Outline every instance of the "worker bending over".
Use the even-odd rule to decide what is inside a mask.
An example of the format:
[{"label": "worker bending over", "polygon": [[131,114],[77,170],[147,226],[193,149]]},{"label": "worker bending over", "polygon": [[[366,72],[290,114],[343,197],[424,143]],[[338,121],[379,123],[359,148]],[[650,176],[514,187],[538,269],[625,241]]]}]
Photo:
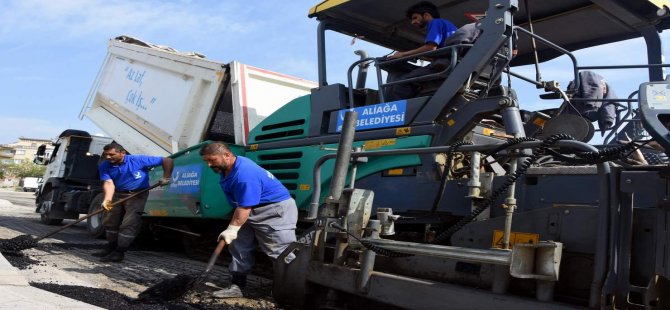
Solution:
[{"label": "worker bending over", "polygon": [[209,167],[220,175],[220,185],[234,211],[229,225],[219,236],[219,240],[224,239],[228,245],[233,260],[229,266],[232,277],[231,285],[227,288],[213,292],[214,297],[222,298],[243,297],[242,290],[246,284],[246,279],[254,263],[254,251],[257,245],[274,261],[290,244],[296,240],[295,232],[298,214],[296,204],[286,188],[277,180],[273,174],[259,166],[250,159],[240,156],[235,156],[225,143],[219,142],[214,142],[202,147],[200,154]]}]

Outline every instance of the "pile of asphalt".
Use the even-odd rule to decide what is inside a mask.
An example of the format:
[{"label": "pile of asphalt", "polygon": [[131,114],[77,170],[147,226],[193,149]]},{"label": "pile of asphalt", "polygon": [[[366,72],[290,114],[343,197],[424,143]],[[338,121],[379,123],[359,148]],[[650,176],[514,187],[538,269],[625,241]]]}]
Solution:
[{"label": "pile of asphalt", "polygon": [[61,285],[50,283],[29,283],[34,287],[73,299],[107,309],[132,310],[140,310],[144,309],[155,310],[162,309],[177,310],[198,310],[202,309],[225,310],[271,310],[276,308],[249,306],[238,304],[232,305],[213,303],[208,300],[204,300],[192,302],[186,302],[179,300],[166,301],[158,303],[148,303],[138,300],[134,300],[120,293],[106,289],[67,285]]},{"label": "pile of asphalt", "polygon": [[45,263],[35,260],[27,256],[20,252],[3,252],[2,254],[13,267],[23,270],[28,269],[32,269],[34,265],[38,264],[43,266],[46,265]]},{"label": "pile of asphalt", "polygon": [[20,235],[10,239],[4,239],[0,240],[0,252],[17,252],[37,246],[37,240],[30,235]]},{"label": "pile of asphalt", "polygon": [[[182,274],[166,279],[156,283],[143,282],[138,284],[152,285],[134,299],[113,290],[51,283],[44,283],[30,282],[31,286],[106,309],[134,310],[145,309],[179,309],[190,310],[194,309],[235,310],[279,310],[275,303],[267,299],[267,292],[263,292],[251,290],[246,293],[248,299],[242,300],[223,300],[212,297],[210,293],[206,291],[197,275]],[[38,243],[31,235],[22,235],[11,239],[0,239],[0,252],[16,269],[31,269],[35,266],[44,266],[46,263],[31,258],[20,251],[35,247]],[[49,243],[45,243],[43,249],[82,249],[89,250],[105,248],[105,244]],[[137,283],[137,279],[127,279]]]}]

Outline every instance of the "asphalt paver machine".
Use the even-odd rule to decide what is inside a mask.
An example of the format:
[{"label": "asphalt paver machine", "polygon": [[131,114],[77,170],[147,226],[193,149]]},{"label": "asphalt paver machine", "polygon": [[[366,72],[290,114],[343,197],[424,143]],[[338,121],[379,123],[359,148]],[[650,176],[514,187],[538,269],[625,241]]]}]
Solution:
[{"label": "asphalt paver machine", "polygon": [[[312,8],[309,14],[318,21],[319,85],[300,109],[289,105],[263,121],[251,135],[245,154],[271,169],[291,169],[291,162],[311,171],[311,183],[294,182],[298,204],[309,206],[301,216],[315,223],[277,259],[273,293],[278,302],[290,307],[336,309],[382,305],[387,309],[470,309],[637,308],[660,309],[670,307],[670,213],[667,151],[670,147],[670,81],[664,79],[660,32],[670,26],[668,1],[624,0],[546,0],[434,1],[443,17],[461,26],[474,22],[466,17],[480,15],[477,38],[466,39],[420,56],[450,59],[443,71],[416,79],[382,79],[383,73],[407,69],[406,59],[391,60],[363,55],[349,69],[348,85],[327,83],[326,31],[354,36],[393,50],[408,50],[423,44],[423,34],[404,18],[408,2],[375,0],[325,1]],[[646,42],[648,63],[623,66],[586,66],[578,62],[574,50],[640,37]],[[625,97],[585,94],[591,71],[645,69],[649,79],[634,82],[640,88]],[[572,64],[563,70],[573,76],[571,86],[563,90],[550,76],[527,77],[514,71],[518,66],[544,62],[560,56],[568,57]],[[545,92],[540,97],[562,99],[553,110],[529,111],[514,89],[517,83],[528,83]],[[399,83],[413,83],[421,89],[418,97],[388,102],[388,89]],[[377,74],[377,88],[366,88],[364,69]],[[602,143],[588,144],[595,131],[604,137]],[[583,106],[606,112],[588,116]],[[358,66],[360,71],[355,86],[351,74]],[[284,170],[277,178],[297,177]],[[319,153],[330,147],[338,152]],[[599,79],[594,88],[607,84]]]}]

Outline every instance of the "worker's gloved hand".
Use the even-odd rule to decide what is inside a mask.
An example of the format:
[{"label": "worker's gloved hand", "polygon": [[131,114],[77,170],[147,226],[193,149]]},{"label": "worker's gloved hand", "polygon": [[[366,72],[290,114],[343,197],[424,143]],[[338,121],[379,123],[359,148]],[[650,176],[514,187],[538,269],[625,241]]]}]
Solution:
[{"label": "worker's gloved hand", "polygon": [[111,211],[113,207],[112,204],[111,200],[104,200],[101,205],[103,209],[107,211]]},{"label": "worker's gloved hand", "polygon": [[241,226],[229,225],[226,230],[220,233],[219,237],[218,237],[217,241],[219,241],[223,238],[225,240],[226,244],[229,244],[238,237],[237,236],[239,230]]},{"label": "worker's gloved hand", "polygon": [[171,182],[171,178],[161,178],[158,182],[160,186],[164,186],[169,184]]}]

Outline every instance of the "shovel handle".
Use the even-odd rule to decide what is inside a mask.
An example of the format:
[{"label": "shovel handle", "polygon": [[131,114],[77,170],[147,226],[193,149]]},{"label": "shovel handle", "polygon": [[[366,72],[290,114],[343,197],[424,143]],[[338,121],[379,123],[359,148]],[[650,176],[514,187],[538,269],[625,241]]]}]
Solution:
[{"label": "shovel handle", "polygon": [[208,262],[208,264],[204,272],[204,273],[208,273],[213,267],[215,263],[226,244],[225,240],[221,239],[223,240],[220,240],[216,248],[212,254]]},{"label": "shovel handle", "polygon": [[[101,213],[105,211],[102,207],[101,209],[91,213],[75,221],[64,226],[45,235],[36,239],[37,242],[44,239],[64,230],[93,216]],[[146,192],[159,186],[160,186],[160,183],[157,183],[147,188],[139,191],[127,197],[117,201],[111,204],[111,207],[113,207],[128,201],[128,200]]]},{"label": "shovel handle", "polygon": [[119,200],[115,202],[110,205],[112,207],[119,205],[137,196],[155,188],[161,185],[161,184],[162,183],[158,182],[145,189],[143,189],[125,198]]}]

